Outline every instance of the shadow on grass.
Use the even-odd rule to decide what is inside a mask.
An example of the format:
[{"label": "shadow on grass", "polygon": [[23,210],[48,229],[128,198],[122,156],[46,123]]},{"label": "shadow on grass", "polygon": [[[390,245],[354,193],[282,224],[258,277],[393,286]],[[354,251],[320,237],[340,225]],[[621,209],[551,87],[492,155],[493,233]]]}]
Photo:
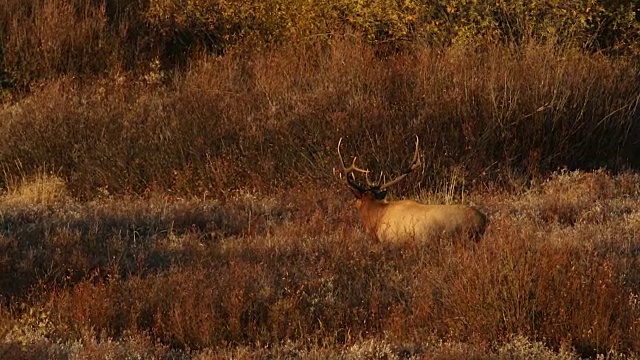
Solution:
[{"label": "shadow on grass", "polygon": [[6,301],[10,297],[23,295],[34,285],[69,285],[89,276],[99,279],[116,276],[144,275],[166,270],[175,265],[183,265],[191,262],[210,245],[221,239],[262,233],[275,224],[280,224],[289,217],[290,210],[283,206],[249,199],[225,204],[214,202],[188,201],[167,202],[159,200],[145,201],[140,200],[100,202],[82,204],[70,202],[56,205],[14,206],[0,206],[0,271],[0,292]]}]

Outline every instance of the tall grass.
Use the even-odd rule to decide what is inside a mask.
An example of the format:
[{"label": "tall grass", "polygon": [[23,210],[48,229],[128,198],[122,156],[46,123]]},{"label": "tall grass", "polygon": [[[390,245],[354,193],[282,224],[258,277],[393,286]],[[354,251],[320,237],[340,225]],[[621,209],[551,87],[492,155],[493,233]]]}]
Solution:
[{"label": "tall grass", "polygon": [[638,105],[640,94],[637,63],[532,44],[521,50],[495,45],[487,49],[454,47],[438,52],[427,49],[383,58],[376,57],[374,48],[355,39],[347,38],[330,44],[292,45],[265,52],[238,51],[219,58],[203,57],[168,86],[157,84],[158,71],[138,81],[112,79],[87,83],[65,78],[50,82],[26,99],[0,114],[0,163],[6,173],[34,174],[43,168],[52,169],[67,181],[74,195],[90,199],[101,189],[112,194],[139,194],[149,191],[169,191],[187,196],[208,192],[220,196],[229,189],[287,187],[306,182],[329,185],[336,160],[335,146],[339,137],[344,137],[345,153],[361,154],[364,167],[392,172],[400,168],[410,154],[413,134],[419,135],[426,161],[420,183],[429,187],[446,177],[454,166],[467,184],[490,181],[509,182],[512,177],[536,178],[560,167],[625,169],[638,167]]},{"label": "tall grass", "polygon": [[24,88],[33,82],[37,82],[64,74],[94,74],[112,70],[119,60],[118,52],[122,45],[109,31],[104,6],[96,6],[90,1],[19,1],[9,0],[4,3],[0,15],[0,35],[2,47],[0,69],[8,71],[18,88]]}]

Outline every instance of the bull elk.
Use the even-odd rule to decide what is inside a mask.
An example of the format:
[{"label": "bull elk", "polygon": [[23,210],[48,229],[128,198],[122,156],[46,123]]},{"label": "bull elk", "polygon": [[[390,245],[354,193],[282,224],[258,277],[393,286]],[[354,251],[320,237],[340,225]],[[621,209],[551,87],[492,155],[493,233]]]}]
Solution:
[{"label": "bull elk", "polygon": [[[463,205],[428,205],[409,200],[386,201],[387,188],[398,183],[421,166],[419,150],[419,140],[416,135],[415,152],[410,166],[394,179],[390,181],[382,183],[383,179],[382,172],[376,183],[369,180],[369,170],[356,167],[356,157],[353,158],[351,165],[347,167],[340,152],[342,137],[338,143],[338,154],[342,167],[342,173],[346,179],[347,184],[356,198],[355,204],[360,214],[361,220],[365,230],[379,241],[387,241],[396,242],[410,240],[427,240],[440,236],[464,236],[478,240],[484,232],[487,222],[486,216],[475,208]],[[356,182],[354,171],[365,175],[366,186]]]}]

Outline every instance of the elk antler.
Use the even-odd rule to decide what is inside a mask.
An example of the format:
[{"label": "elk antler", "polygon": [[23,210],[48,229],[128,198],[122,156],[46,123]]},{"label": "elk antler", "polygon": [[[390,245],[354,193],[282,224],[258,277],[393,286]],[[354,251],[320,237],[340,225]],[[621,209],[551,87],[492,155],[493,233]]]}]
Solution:
[{"label": "elk antler", "polygon": [[[421,165],[419,153],[419,140],[416,135],[416,146],[412,162],[409,168],[402,172],[402,174],[392,180],[381,185],[383,178],[383,173],[381,173],[377,182],[371,182],[368,176],[370,170],[362,169],[356,166],[356,161],[357,157],[353,158],[351,165],[347,167],[340,152],[340,148],[342,140],[341,137],[338,143],[338,153],[342,167],[342,172],[345,176],[347,180],[347,184],[352,188],[361,193],[372,191],[380,191],[397,183]],[[353,173],[356,171],[365,174],[365,178],[367,183],[367,187],[358,184],[355,180],[355,176]]]},{"label": "elk antler", "polygon": [[365,174],[365,177],[370,171],[363,169],[359,168],[355,165],[357,157],[353,158],[351,166],[347,168],[340,152],[341,143],[343,138],[339,138],[337,151],[341,162],[342,168],[342,172],[345,176],[347,180],[347,184],[352,188],[362,193],[371,190],[368,188],[366,188],[356,183],[355,178],[353,174],[354,170]]},{"label": "elk antler", "polygon": [[399,176],[394,179],[379,186],[378,190],[383,190],[399,182],[422,165],[420,160],[419,147],[419,139],[416,134],[416,142],[414,155],[410,167],[404,170]]}]

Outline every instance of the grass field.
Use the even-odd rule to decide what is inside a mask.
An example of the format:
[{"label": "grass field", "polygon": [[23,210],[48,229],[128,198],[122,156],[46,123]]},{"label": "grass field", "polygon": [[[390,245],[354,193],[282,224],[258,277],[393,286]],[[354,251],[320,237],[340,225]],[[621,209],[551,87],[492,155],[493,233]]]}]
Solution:
[{"label": "grass field", "polygon": [[[495,2],[457,0],[385,2],[291,0],[229,1],[9,0],[0,10],[0,359],[202,359],[225,358],[291,359],[519,359],[640,358],[640,49],[640,19],[637,1]],[[364,233],[345,182],[336,176],[338,139],[343,138],[344,156],[356,156],[362,166],[394,177],[409,164],[417,134],[424,166],[390,190],[392,199],[408,198],[428,203],[462,203],[476,206],[490,218],[487,232],[477,244],[448,239],[398,244],[378,243]]]},{"label": "grass field", "polygon": [[[3,341],[0,350],[4,358],[90,358],[97,354],[119,358],[301,357],[322,358],[532,358],[573,358],[603,354],[629,355],[639,351],[639,282],[640,176],[629,173],[614,176],[601,172],[561,172],[526,190],[503,192],[488,190],[465,194],[464,202],[478,205],[492,220],[485,236],[478,244],[440,242],[394,245],[372,242],[359,228],[346,190],[338,185],[322,190],[302,188],[260,196],[239,192],[225,201],[163,197],[113,199],[78,202],[69,197],[60,178],[43,177],[10,190],[0,201],[2,262],[0,282],[3,304],[1,313]],[[425,191],[424,200],[442,195]]]}]

